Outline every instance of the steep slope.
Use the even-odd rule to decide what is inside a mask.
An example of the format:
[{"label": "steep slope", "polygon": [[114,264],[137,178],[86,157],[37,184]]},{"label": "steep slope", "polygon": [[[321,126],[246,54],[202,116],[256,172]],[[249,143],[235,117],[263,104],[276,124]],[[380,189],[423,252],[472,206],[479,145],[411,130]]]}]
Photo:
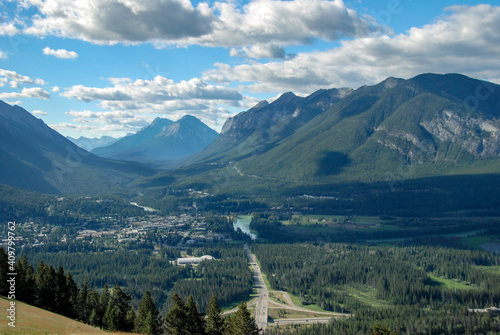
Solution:
[{"label": "steep slope", "polygon": [[205,149],[191,158],[187,164],[206,162],[227,162],[258,154],[267,151],[279,142],[290,136],[298,129],[322,112],[351,93],[352,89],[345,88],[341,89],[320,90],[305,98],[299,97],[289,91],[270,104],[266,101],[262,101],[254,107],[231,118],[226,121],[219,136]]},{"label": "steep slope", "polygon": [[333,100],[321,100],[323,105],[316,104],[317,99],[332,91],[319,91],[306,98],[298,98],[289,92],[271,104],[263,103],[228,120],[215,142],[193,157],[190,165],[148,181],[148,186],[169,183],[198,187],[236,190],[251,186],[261,185],[260,190],[274,185],[283,190],[297,185],[306,186],[316,185],[325,187],[340,183],[366,183],[381,182],[393,184],[402,180],[450,175],[500,173],[500,86],[455,74],[442,75],[424,74],[408,80],[389,78],[377,85],[365,86]]},{"label": "steep slope", "polygon": [[128,135],[120,139],[114,143],[110,145],[94,149],[91,152],[101,157],[108,158],[113,158],[135,148],[139,145],[152,138],[158,134],[161,133],[164,128],[167,127],[173,123],[171,120],[162,118],[156,118],[151,124],[143,128],[134,134]]},{"label": "steep slope", "polygon": [[128,183],[141,176],[151,176],[155,171],[136,164],[113,161],[100,158],[80,148],[22,108],[17,106],[12,106],[0,101],[0,183],[45,193],[108,193],[122,189]]},{"label": "steep slope", "polygon": [[[22,334],[26,335],[45,334],[85,334],[89,335],[96,334],[113,334],[71,319],[42,309],[17,301],[15,302],[16,312],[16,320],[15,327],[7,326],[7,321],[0,324],[0,332],[3,334]],[[0,296],[0,308],[3,310],[10,308],[10,301]]]},{"label": "steep slope", "polygon": [[[212,142],[218,134],[194,116],[187,115],[175,122],[164,119],[156,119],[153,123],[136,134],[129,136],[106,148],[100,148],[93,151],[98,154],[106,151],[107,157],[122,160],[127,160],[147,163],[160,164],[186,157],[200,151]],[[124,141],[128,141],[128,146],[123,146]]]},{"label": "steep slope", "polygon": [[[250,162],[241,162],[241,170],[253,174],[271,177],[288,176],[293,179],[331,181],[343,179],[367,182],[395,177],[400,178],[413,178],[455,173],[470,173],[479,170],[490,171],[485,165],[494,170],[498,165],[500,151],[500,123],[497,118],[500,110],[500,87],[462,76],[425,74],[406,81],[397,81],[391,78],[375,86],[361,88],[303,127],[293,138]],[[489,96],[472,109],[466,103],[476,97],[476,93],[482,86]]]}]

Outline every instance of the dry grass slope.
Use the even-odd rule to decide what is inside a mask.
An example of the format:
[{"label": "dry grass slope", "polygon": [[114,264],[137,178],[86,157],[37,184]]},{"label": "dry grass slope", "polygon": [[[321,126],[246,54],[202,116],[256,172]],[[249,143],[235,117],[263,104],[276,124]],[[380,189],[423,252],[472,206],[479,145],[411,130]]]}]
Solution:
[{"label": "dry grass slope", "polygon": [[[120,333],[109,333],[63,316],[51,312],[20,302],[16,302],[16,319],[15,328],[8,325],[7,312],[10,301],[0,296],[0,334],[10,335],[11,334],[36,335],[83,334],[89,335],[98,334],[122,334]],[[130,335],[131,333],[126,333]]]}]

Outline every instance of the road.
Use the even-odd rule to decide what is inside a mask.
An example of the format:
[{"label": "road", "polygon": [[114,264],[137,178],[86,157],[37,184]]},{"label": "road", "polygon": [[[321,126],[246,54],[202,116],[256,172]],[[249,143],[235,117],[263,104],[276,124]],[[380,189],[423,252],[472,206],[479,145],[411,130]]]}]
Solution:
[{"label": "road", "polygon": [[[295,305],[287,292],[279,291],[272,291],[282,293],[284,299],[287,304],[282,304],[271,300],[269,297],[269,292],[265,284],[261,270],[257,262],[255,255],[252,254],[248,246],[245,243],[244,247],[245,253],[252,268],[253,272],[253,277],[258,296],[248,305],[255,305],[255,317],[258,328],[264,331],[268,324],[268,316],[269,304],[272,303],[272,308],[282,308],[301,312],[312,313],[318,315],[325,315],[320,317],[285,319],[279,319],[273,320],[272,324],[276,325],[299,324],[328,323],[332,317],[348,317],[352,315],[330,312],[317,312],[301,307]],[[223,314],[231,313],[233,311],[228,311]]]},{"label": "road", "polygon": [[255,317],[258,328],[263,331],[267,327],[268,317],[268,311],[269,293],[264,281],[261,270],[257,262],[255,256],[251,252],[248,246],[245,243],[244,248],[245,252],[250,264],[251,264],[253,271],[253,277],[257,293],[255,313]]},{"label": "road", "polygon": [[331,317],[324,317],[320,318],[305,318],[285,319],[278,319],[273,322],[276,325],[281,325],[302,324],[307,324],[328,323],[331,319]]}]

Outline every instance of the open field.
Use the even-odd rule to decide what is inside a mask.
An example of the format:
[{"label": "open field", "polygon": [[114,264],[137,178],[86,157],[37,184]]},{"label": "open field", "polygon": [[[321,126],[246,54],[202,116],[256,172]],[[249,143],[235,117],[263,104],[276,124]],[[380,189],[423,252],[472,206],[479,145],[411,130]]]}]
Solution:
[{"label": "open field", "polygon": [[439,277],[429,274],[429,276],[436,285],[450,289],[459,290],[469,290],[477,288],[476,286],[465,282],[458,281],[458,280]]}]

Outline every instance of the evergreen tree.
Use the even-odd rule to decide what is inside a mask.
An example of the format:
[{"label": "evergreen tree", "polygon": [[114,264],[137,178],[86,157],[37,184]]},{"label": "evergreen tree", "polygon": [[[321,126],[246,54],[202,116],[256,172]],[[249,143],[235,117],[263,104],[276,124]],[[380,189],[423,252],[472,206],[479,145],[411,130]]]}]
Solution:
[{"label": "evergreen tree", "polygon": [[24,255],[17,261],[16,266],[17,277],[16,280],[16,298],[29,304],[35,304],[36,295],[35,271],[33,267],[29,262],[26,255]]},{"label": "evergreen tree", "polygon": [[238,306],[238,310],[233,318],[231,318],[229,329],[229,334],[234,335],[259,335],[259,330],[256,323],[255,318],[253,318],[247,308],[247,303],[243,302]]},{"label": "evergreen tree", "polygon": [[119,326],[119,319],[118,312],[113,303],[113,299],[109,299],[108,304],[106,309],[102,320],[103,326],[103,328],[108,330],[111,331],[117,331]]},{"label": "evergreen tree", "polygon": [[[70,272],[69,271],[66,275],[66,279],[67,297],[68,301],[71,306],[76,306],[77,304],[77,300],[79,289]],[[73,311],[76,315],[76,312],[74,312],[74,308],[73,307]],[[75,315],[71,315],[74,316],[76,316]]]},{"label": "evergreen tree", "polygon": [[134,331],[139,333],[156,335],[161,333],[161,323],[160,319],[159,314],[153,301],[150,292],[146,291],[141,301],[138,306],[137,315],[134,322]]},{"label": "evergreen tree", "polygon": [[55,272],[52,266],[50,268],[43,263],[41,260],[37,268],[35,281],[36,285],[37,291],[36,305],[42,308],[53,312],[56,308],[55,303],[55,295],[54,286],[55,276]]},{"label": "evergreen tree", "polygon": [[86,276],[82,285],[79,291],[77,298],[77,305],[76,307],[77,311],[78,319],[86,323],[89,323],[90,316],[91,312],[91,308],[90,311],[87,305],[87,301],[89,290],[89,286],[88,279]]},{"label": "evergreen tree", "polygon": [[8,255],[4,249],[5,248],[0,248],[0,295],[5,296],[7,296],[10,289],[10,284],[6,281],[8,280],[7,273],[8,273],[7,269],[9,268],[8,263]]},{"label": "evergreen tree", "polygon": [[190,296],[187,301],[186,305],[187,323],[187,327],[189,334],[196,335],[205,335],[205,322],[202,314],[199,312],[195,302],[193,296]]},{"label": "evergreen tree", "polygon": [[399,333],[395,331],[391,330],[390,326],[386,324],[382,325],[381,324],[377,322],[378,323],[375,323],[371,330],[369,335],[398,335]]},{"label": "evergreen tree", "polygon": [[174,304],[167,314],[164,321],[165,326],[166,330],[166,334],[173,335],[190,335],[186,328],[187,320],[187,313],[185,304],[181,297],[175,292],[172,298]]},{"label": "evergreen tree", "polygon": [[127,295],[117,284],[113,289],[113,295],[109,298],[108,303],[103,319],[103,326],[107,329],[113,331],[131,331],[133,328],[133,324],[135,317],[135,315],[130,305],[130,295]]},{"label": "evergreen tree", "polygon": [[219,305],[215,296],[212,296],[210,300],[208,309],[206,325],[206,331],[207,335],[222,335],[224,332],[224,327],[225,323],[221,313],[223,312]]}]

